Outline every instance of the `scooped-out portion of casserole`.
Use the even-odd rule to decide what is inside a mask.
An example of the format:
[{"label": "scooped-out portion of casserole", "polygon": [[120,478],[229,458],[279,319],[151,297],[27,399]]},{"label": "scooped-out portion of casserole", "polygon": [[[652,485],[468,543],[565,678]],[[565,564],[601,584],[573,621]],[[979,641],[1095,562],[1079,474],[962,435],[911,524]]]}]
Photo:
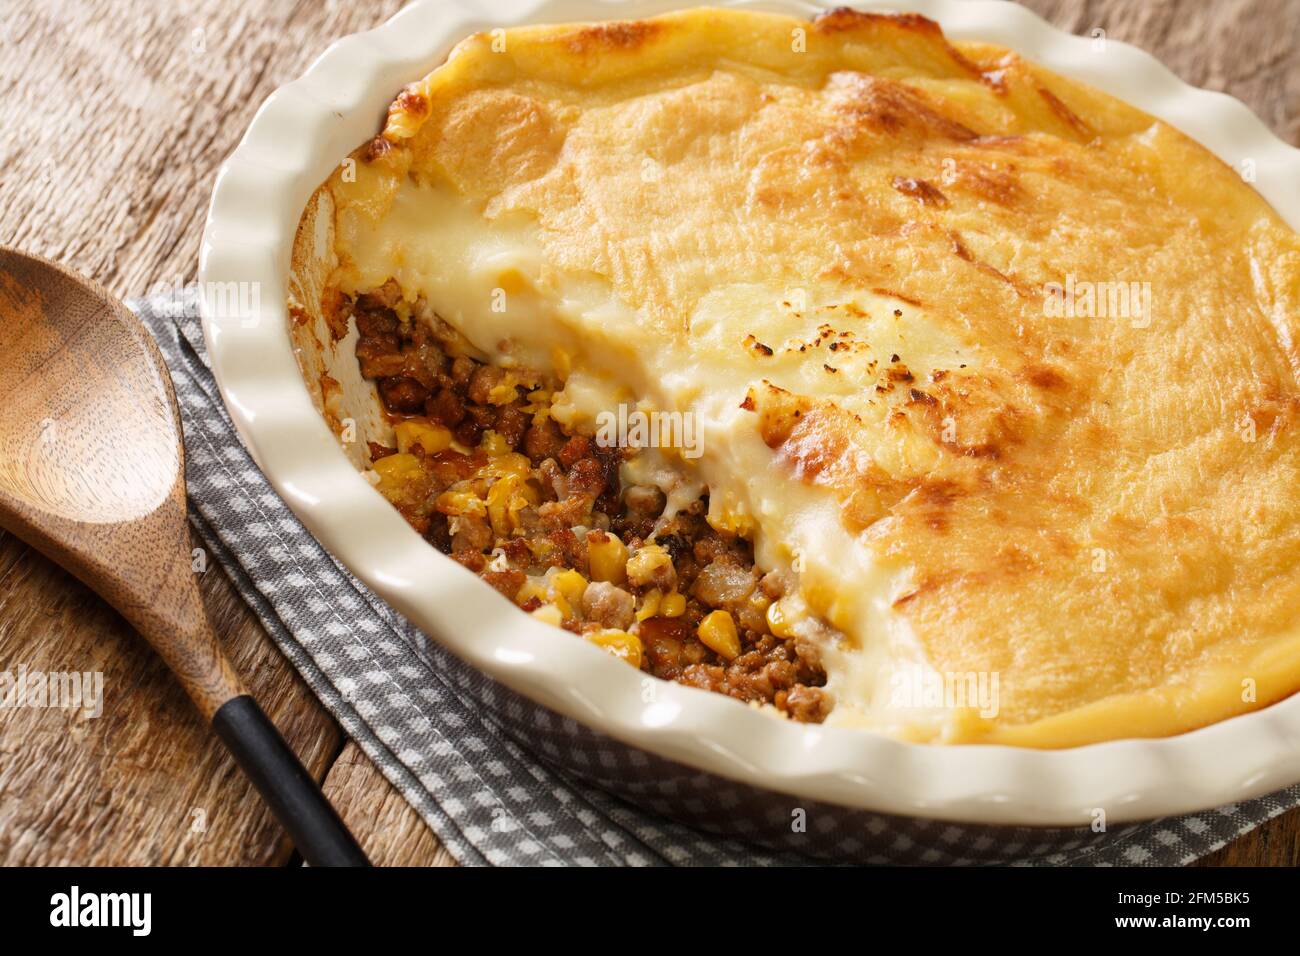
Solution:
[{"label": "scooped-out portion of casserole", "polygon": [[[834,11],[813,20],[703,8],[643,21],[508,29],[466,38],[439,68],[398,94],[380,134],[348,157],[315,196],[298,241],[327,243],[326,269],[292,287],[297,336],[323,328],[361,386],[376,389],[384,412],[364,427],[358,462],[416,530],[534,616],[582,636],[651,674],[724,693],[787,718],[872,729],[912,741],[1059,746],[1187,731],[1277,701],[1300,688],[1300,239],[1237,173],[1184,135],[1132,107],[986,43],[952,43],[926,18]],[[317,381],[327,419],[344,431],[329,402],[343,371]]]}]

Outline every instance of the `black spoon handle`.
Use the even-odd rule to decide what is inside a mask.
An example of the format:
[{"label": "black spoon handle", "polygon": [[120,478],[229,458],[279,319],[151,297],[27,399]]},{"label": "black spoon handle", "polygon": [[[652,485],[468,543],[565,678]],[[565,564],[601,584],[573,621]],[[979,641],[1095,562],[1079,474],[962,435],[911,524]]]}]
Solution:
[{"label": "black spoon handle", "polygon": [[270,720],[251,696],[241,695],[230,699],[217,710],[213,718],[213,728],[288,833],[306,862],[315,867],[370,866],[370,862],[314,779],[306,770]]}]

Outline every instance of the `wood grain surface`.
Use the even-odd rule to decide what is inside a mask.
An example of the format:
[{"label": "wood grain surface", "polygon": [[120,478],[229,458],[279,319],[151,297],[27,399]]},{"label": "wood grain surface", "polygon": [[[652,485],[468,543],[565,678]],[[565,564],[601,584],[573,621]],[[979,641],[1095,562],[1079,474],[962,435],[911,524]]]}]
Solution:
[{"label": "wood grain surface", "polygon": [[0,295],[5,321],[0,324],[0,436],[0,459],[25,462],[27,467],[0,470],[0,525],[72,573],[119,611],[167,663],[207,721],[228,701],[246,693],[208,622],[192,568],[181,420],[163,358],[152,336],[120,301],[65,267],[10,249],[0,249]]},{"label": "wood grain surface", "polygon": [[[177,0],[162,5],[148,0],[3,0],[0,26],[0,242],[60,260],[124,296],[194,278],[203,216],[214,174],[267,94],[300,73],[334,38],[379,24],[401,6],[401,0]],[[282,864],[293,861],[291,847],[158,659],[118,616],[74,579],[8,535],[0,535],[0,670],[103,671],[106,697],[102,716],[26,708],[0,710],[0,864]],[[1029,0],[1025,4],[1066,30],[1089,36],[1095,30],[1150,50],[1189,83],[1239,96],[1283,139],[1300,146],[1300,3],[1288,0]],[[236,668],[330,795],[374,861],[385,864],[442,865],[453,862],[420,820],[327,715],[256,623],[218,567],[200,575],[205,604]],[[1291,811],[1207,858],[1207,864],[1300,864],[1300,813]]]}]

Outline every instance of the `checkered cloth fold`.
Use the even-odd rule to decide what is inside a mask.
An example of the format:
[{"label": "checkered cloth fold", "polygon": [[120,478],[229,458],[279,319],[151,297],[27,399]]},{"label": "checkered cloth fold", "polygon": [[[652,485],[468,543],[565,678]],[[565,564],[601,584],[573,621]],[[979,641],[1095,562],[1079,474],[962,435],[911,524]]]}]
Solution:
[{"label": "checkered cloth fold", "polygon": [[[337,720],[426,821],[457,860],[467,865],[735,865],[808,863],[797,850],[766,850],[726,837],[706,834],[632,805],[558,768],[586,763],[590,754],[559,753],[559,748],[591,746],[592,734],[566,720],[519,702],[510,704],[511,721],[497,720],[504,689],[426,637],[354,578],[303,528],[247,454],[224,409],[208,363],[193,294],[128,302],[155,336],[170,368],[184,424],[191,518],[200,535],[278,646]],[[1017,862],[1094,865],[1164,865],[1190,862],[1300,803],[1300,786],[1240,805],[1117,829],[1102,840]],[[916,853],[917,842],[901,832],[862,856],[864,863],[967,862],[961,848],[998,840],[997,832],[921,822],[919,828],[937,828],[952,853]],[[520,728],[536,731],[537,747],[519,746]],[[649,759],[639,751],[630,751],[633,764]],[[866,847],[856,833],[840,837]],[[558,723],[569,732],[558,737],[551,731]],[[717,780],[696,774],[703,787]]]}]

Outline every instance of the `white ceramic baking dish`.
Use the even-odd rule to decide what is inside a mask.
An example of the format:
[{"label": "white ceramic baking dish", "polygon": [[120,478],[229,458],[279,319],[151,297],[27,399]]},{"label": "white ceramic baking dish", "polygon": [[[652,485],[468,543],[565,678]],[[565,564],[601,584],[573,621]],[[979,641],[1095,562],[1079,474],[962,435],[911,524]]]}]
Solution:
[{"label": "white ceramic baking dish", "polygon": [[[455,41],[474,31],[525,23],[637,18],[689,5],[671,0],[451,0],[420,0],[376,30],[335,42],[304,76],[269,97],[217,179],[202,245],[199,279],[204,283],[256,283],[260,302],[254,315],[203,315],[209,352],[227,407],[242,437],[271,482],[307,527],[365,583],[434,638],[523,697],[655,757],[657,766],[684,766],[759,792],[794,794],[823,804],[906,817],[1034,827],[1087,827],[1101,809],[1111,823],[1186,812],[1242,800],[1300,782],[1300,695],[1258,712],[1173,738],[1123,741],[1053,752],[982,746],[915,746],[868,733],[783,722],[710,693],[665,683],[646,701],[641,674],[581,640],[573,640],[523,615],[485,584],[422,540],[360,475],[326,425],[294,358],[286,313],[292,242],[308,198],[349,151],[376,133],[394,93],[436,66]],[[857,4],[864,9],[917,11],[937,20],[950,37],[1001,43],[1048,67],[1112,93],[1180,128],[1234,166],[1253,168],[1256,187],[1294,227],[1300,227],[1300,152],[1279,141],[1241,102],[1189,87],[1144,52],[1116,41],[1067,35],[1014,4],[995,0],[891,0]],[[810,16],[824,5],[796,3],[725,4]],[[348,386],[348,411],[363,419],[371,412]]]}]

